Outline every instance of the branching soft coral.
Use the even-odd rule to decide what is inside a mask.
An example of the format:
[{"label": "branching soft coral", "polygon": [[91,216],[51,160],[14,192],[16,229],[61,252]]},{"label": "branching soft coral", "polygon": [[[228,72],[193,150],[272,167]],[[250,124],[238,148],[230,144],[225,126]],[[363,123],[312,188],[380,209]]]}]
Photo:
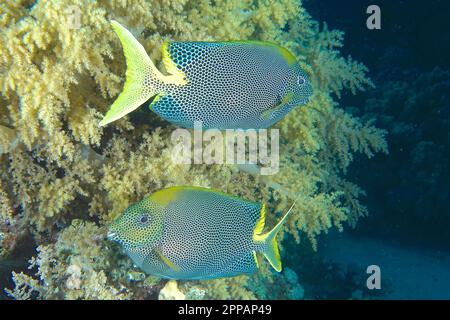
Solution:
[{"label": "branching soft coral", "polygon": [[366,75],[368,69],[363,64],[353,60],[350,55],[346,59],[340,55],[339,48],[343,47],[343,42],[344,32],[336,30],[329,30],[325,22],[321,31],[318,22],[312,20],[308,13],[302,11],[302,15],[296,20],[290,20],[290,31],[282,36],[282,41],[295,52],[298,52],[311,67],[313,80],[317,81],[316,88],[323,92],[327,92],[331,91],[339,97],[344,89],[348,89],[354,94],[359,90],[365,90],[366,86],[374,87],[373,83]]},{"label": "branching soft coral", "polygon": [[115,288],[110,284],[104,270],[109,270],[111,257],[105,249],[104,240],[101,233],[93,223],[85,223],[75,220],[70,227],[66,228],[59,236],[55,244],[38,246],[38,256],[31,260],[30,269],[37,269],[36,278],[28,276],[22,273],[13,273],[13,277],[16,287],[13,291],[7,290],[9,294],[15,298],[24,299],[34,298],[51,299],[63,298],[68,299],[124,299],[129,295],[124,288]]}]

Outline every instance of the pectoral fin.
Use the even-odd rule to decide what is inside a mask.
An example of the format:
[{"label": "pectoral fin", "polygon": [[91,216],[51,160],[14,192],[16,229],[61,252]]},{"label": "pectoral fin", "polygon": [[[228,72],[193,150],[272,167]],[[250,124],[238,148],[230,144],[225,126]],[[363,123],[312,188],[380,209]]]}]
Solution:
[{"label": "pectoral fin", "polygon": [[263,111],[261,115],[261,119],[266,120],[271,118],[275,115],[274,114],[281,110],[290,103],[293,97],[293,94],[287,94],[275,104],[264,111]]},{"label": "pectoral fin", "polygon": [[159,250],[155,250],[155,252],[159,257],[164,264],[166,265],[172,270],[176,272],[180,271],[180,268],[177,266],[168,258]]}]

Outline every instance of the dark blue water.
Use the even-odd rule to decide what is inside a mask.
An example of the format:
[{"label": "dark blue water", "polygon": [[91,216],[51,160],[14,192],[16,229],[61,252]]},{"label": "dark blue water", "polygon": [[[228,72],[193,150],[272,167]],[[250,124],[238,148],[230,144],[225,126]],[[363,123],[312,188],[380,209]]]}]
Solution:
[{"label": "dark blue water", "polygon": [[[329,27],[346,31],[343,54],[349,54],[369,67],[370,74],[377,88],[354,96],[345,94],[340,104],[354,115],[367,119],[375,117],[377,126],[388,130],[389,156],[377,155],[370,162],[362,158],[356,160],[349,173],[354,181],[368,191],[363,203],[368,206],[370,217],[361,220],[356,229],[347,231],[343,234],[324,238],[322,251],[323,257],[338,269],[360,277],[368,264],[380,265],[386,290],[368,290],[363,285],[353,290],[367,298],[377,297],[406,299],[411,298],[427,298],[450,299],[450,87],[450,1],[371,1],[351,0],[338,2],[330,0],[305,1],[304,5],[316,20],[328,22]],[[381,30],[367,30],[365,9],[371,4],[378,4],[381,10]],[[336,290],[334,294],[338,297],[344,294]]]}]

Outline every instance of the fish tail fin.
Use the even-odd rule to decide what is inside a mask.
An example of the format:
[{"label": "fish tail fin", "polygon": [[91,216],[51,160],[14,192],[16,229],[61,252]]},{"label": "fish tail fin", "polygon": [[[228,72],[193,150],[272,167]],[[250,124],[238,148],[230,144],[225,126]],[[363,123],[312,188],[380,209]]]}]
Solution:
[{"label": "fish tail fin", "polygon": [[254,235],[255,239],[257,243],[261,243],[263,246],[262,252],[265,257],[269,262],[272,267],[279,273],[282,269],[281,259],[279,250],[278,245],[276,240],[276,236],[281,229],[284,223],[291,212],[295,204],[295,201],[288,211],[272,230],[265,234],[258,235]]},{"label": "fish tail fin", "polygon": [[152,83],[164,78],[164,77],[155,66],[147,54],[144,48],[134,37],[130,32],[116,21],[111,21],[111,25],[119,38],[122,45],[127,64],[126,79],[123,90],[114,102],[102,120],[98,125],[103,126],[121,118],[136,109],[150,98],[159,93]]}]

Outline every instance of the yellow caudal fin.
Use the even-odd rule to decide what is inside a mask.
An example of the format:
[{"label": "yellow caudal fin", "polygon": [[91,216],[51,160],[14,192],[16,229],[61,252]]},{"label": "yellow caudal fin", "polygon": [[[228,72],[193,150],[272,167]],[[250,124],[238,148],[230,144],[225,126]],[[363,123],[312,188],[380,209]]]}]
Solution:
[{"label": "yellow caudal fin", "polygon": [[180,85],[184,84],[184,78],[180,75],[173,75],[165,76],[157,69],[147,54],[144,48],[134,37],[130,32],[116,21],[111,21],[111,25],[119,38],[122,45],[127,64],[126,79],[123,90],[114,102],[102,120],[98,125],[103,126],[121,118],[136,109],[145,102],[152,97],[163,93],[161,89],[164,84],[176,84]]},{"label": "yellow caudal fin", "polygon": [[262,232],[262,228],[264,224],[265,206],[262,207],[260,220],[258,220],[255,230],[254,236],[253,236],[255,243],[262,244],[264,249],[263,248],[262,252],[273,268],[278,272],[282,271],[282,267],[281,260],[278,245],[276,241],[276,235],[280,230],[294,206],[296,202],[294,202],[288,211],[272,230],[265,234],[257,234],[257,231]]},{"label": "yellow caudal fin", "polygon": [[156,68],[143,47],[134,37],[131,33],[116,21],[111,21],[111,25],[118,36],[122,44],[127,66],[126,75],[126,79],[123,90],[114,102],[102,120],[99,125],[103,126],[121,118],[127,114],[133,111],[157,93],[155,89],[151,87],[149,81],[145,82],[146,78],[150,78],[152,72],[159,72]]}]

